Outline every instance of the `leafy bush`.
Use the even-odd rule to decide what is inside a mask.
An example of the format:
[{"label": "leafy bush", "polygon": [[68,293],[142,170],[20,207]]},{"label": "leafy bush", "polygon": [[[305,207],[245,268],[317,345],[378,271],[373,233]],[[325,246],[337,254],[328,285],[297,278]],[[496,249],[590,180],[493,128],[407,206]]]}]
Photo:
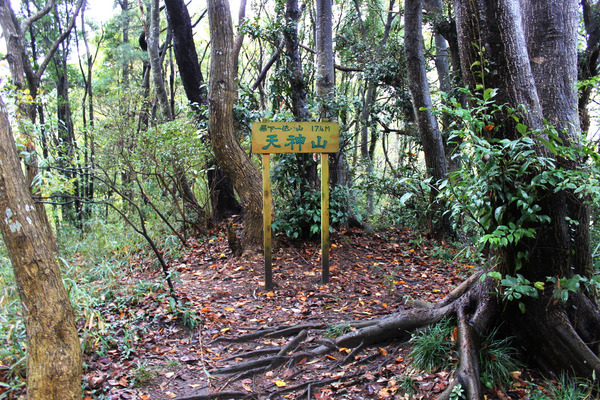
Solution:
[{"label": "leafy bush", "polygon": [[[274,231],[283,233],[288,237],[292,239],[315,239],[319,237],[321,229],[321,193],[320,189],[311,189],[306,187],[287,191],[287,195],[279,196],[275,196],[275,205],[277,212],[276,216],[272,225]],[[348,203],[348,192],[346,188],[339,186],[335,186],[330,189],[330,201],[329,205],[330,221],[332,226],[345,224],[348,220],[349,216],[347,211]]]}]

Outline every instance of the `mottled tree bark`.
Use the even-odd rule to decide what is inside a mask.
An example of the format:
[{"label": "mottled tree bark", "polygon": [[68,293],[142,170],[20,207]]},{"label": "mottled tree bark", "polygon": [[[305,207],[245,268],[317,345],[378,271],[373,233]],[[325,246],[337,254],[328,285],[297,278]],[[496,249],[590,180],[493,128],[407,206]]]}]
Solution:
[{"label": "mottled tree bark", "polygon": [[0,101],[0,212],[3,217],[0,222],[0,228],[10,257],[23,307],[28,347],[27,382],[28,400],[80,400],[82,395],[81,390],[81,352],[73,311],[61,278],[60,269],[54,254],[55,245],[50,226],[35,212],[34,203],[21,168],[4,105]]},{"label": "mottled tree bark", "polygon": [[244,220],[245,224],[242,239],[242,243],[245,249],[258,248],[262,242],[262,192],[261,177],[258,170],[252,163],[248,155],[242,148],[239,141],[235,135],[233,109],[235,97],[235,75],[233,59],[233,31],[229,6],[227,0],[209,0],[208,9],[211,43],[211,55],[209,91],[209,131],[213,148],[219,164],[230,178],[236,191],[242,200]]},{"label": "mottled tree bark", "polygon": [[150,17],[150,25],[147,37],[149,59],[151,68],[152,78],[158,102],[166,120],[172,121],[173,117],[169,103],[167,92],[165,86],[162,64],[162,58],[160,52],[160,9],[158,0],[151,0]]}]

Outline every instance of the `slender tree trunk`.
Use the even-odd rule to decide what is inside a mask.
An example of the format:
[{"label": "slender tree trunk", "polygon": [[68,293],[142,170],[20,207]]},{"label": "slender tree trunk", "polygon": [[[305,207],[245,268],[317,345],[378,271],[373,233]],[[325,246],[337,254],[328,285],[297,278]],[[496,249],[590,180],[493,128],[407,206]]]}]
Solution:
[{"label": "slender tree trunk", "polygon": [[[308,101],[307,97],[308,91],[304,76],[302,62],[299,51],[298,22],[303,10],[299,8],[297,0],[288,0],[286,7],[286,23],[283,30],[286,47],[286,51],[291,92],[292,110],[294,116],[297,121],[309,121],[311,117],[308,107]],[[312,154],[296,154],[296,163],[301,184],[306,185],[310,189],[317,189],[319,184],[317,166]],[[307,237],[310,232],[306,232]]]},{"label": "slender tree trunk", "polygon": [[317,93],[319,100],[319,113],[322,118],[326,118],[332,120],[336,117],[333,110],[333,103],[335,95],[335,68],[333,49],[333,25],[332,0],[316,0],[316,21],[317,27],[316,31],[317,73],[316,83]]},{"label": "slender tree trunk", "polygon": [[[95,122],[94,107],[94,95],[92,77],[93,79],[93,66],[100,47],[99,45],[95,55],[91,53],[85,27],[85,10],[81,11],[81,27],[82,37],[85,47],[86,69],[80,61],[80,66],[85,87],[85,92],[82,101],[82,112],[84,135],[84,167],[88,170],[93,170],[95,161],[95,146],[93,134],[93,130]],[[83,179],[83,183],[82,194],[85,199],[94,200],[94,180],[90,178],[90,174],[85,173]],[[84,213],[87,218],[91,217],[91,205],[86,203],[84,206]]]},{"label": "slender tree trunk", "polygon": [[[333,49],[333,23],[332,0],[317,0],[315,5],[316,7],[316,49],[316,92],[319,103],[319,114],[320,118],[333,121],[337,120],[337,116],[334,111],[335,89],[335,63]],[[331,157],[331,167],[330,184],[334,186],[338,185],[345,186],[349,185],[348,169],[343,139],[341,136],[340,140],[341,148],[339,152]]]},{"label": "slender tree trunk", "polygon": [[[129,35],[130,31],[130,26],[131,18],[129,14],[129,0],[118,0],[118,3],[121,8],[122,34],[122,43],[125,45],[129,45],[130,41]],[[123,87],[128,88],[130,85],[130,79],[131,63],[126,59],[122,66],[121,72],[122,78],[122,83]]]},{"label": "slender tree trunk", "polygon": [[245,225],[241,243],[247,249],[260,247],[262,240],[262,205],[261,178],[259,172],[241,146],[234,132],[233,107],[235,96],[235,76],[233,58],[233,31],[229,6],[227,0],[209,0],[208,9],[211,43],[212,42],[209,93],[209,130],[212,144],[217,160],[226,173],[231,179],[234,187],[242,200]]},{"label": "slender tree trunk", "polygon": [[[439,82],[439,90],[449,96],[454,95],[452,86],[453,82],[452,76],[450,72],[450,49],[447,41],[441,31],[440,27],[443,21],[443,5],[442,0],[425,1],[425,9],[434,16],[435,24],[434,28],[435,32],[435,64]],[[459,144],[456,138],[450,143],[450,133],[449,128],[453,121],[452,115],[445,113],[441,119],[442,124],[441,130],[447,167],[449,171],[456,171],[460,166],[459,161],[460,157],[455,157]],[[449,102],[448,97],[443,97],[441,101],[447,106]],[[457,87],[462,87],[457,76]],[[460,70],[460,63],[457,63],[458,70]]]},{"label": "slender tree trunk", "polygon": [[160,13],[159,0],[151,0],[150,19],[150,24],[149,33],[147,38],[149,59],[154,86],[159,104],[165,117],[168,121],[172,121],[173,117],[169,104],[167,92],[165,87],[163,70],[162,65],[162,60],[160,52]]},{"label": "slender tree trunk", "polygon": [[424,50],[422,32],[422,12],[423,4],[422,0],[405,0],[405,46],[407,70],[410,91],[413,101],[413,108],[419,130],[421,142],[425,156],[425,162],[428,175],[433,178],[431,185],[430,199],[431,209],[428,216],[431,226],[432,234],[437,237],[444,237],[452,234],[452,229],[444,203],[437,198],[439,192],[438,185],[448,176],[442,137],[436,120],[432,113],[433,105],[431,98],[425,67]]},{"label": "slender tree trunk", "polygon": [[81,384],[81,352],[73,311],[60,275],[60,269],[54,254],[55,245],[50,226],[34,210],[34,203],[21,168],[4,105],[0,101],[0,212],[3,216],[0,226],[13,268],[22,303],[28,342],[27,387],[29,400],[78,400],[82,399]]}]

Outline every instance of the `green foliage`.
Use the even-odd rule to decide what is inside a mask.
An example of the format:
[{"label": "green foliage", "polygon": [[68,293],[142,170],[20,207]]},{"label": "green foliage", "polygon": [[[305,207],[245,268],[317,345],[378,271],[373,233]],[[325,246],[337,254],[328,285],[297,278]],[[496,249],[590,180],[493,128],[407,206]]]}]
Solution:
[{"label": "green foliage", "polygon": [[[313,160],[302,160],[292,155],[282,154],[279,158],[272,171],[272,178],[276,188],[274,192],[274,200],[276,215],[272,225],[275,232],[280,232],[292,239],[314,239],[320,237],[321,223],[321,192],[320,185],[314,188],[301,171],[305,168],[309,168]],[[342,225],[347,222],[348,216],[349,198],[347,189],[341,186],[332,186],[330,190],[330,199],[329,203],[330,221],[332,225]]]},{"label": "green foliage", "polygon": [[431,372],[441,369],[449,368],[455,365],[454,356],[455,352],[454,345],[451,338],[455,326],[455,321],[451,319],[447,318],[440,322],[414,334],[410,341],[413,347],[409,355],[412,360],[415,367],[420,370]]},{"label": "green foliage", "polygon": [[351,331],[351,325],[348,323],[337,323],[339,324],[332,325],[328,327],[327,328],[324,333],[325,338],[334,339],[347,333]]},{"label": "green foliage", "polygon": [[463,388],[461,383],[458,383],[457,385],[453,387],[451,392],[450,394],[450,398],[451,400],[455,400],[464,399],[465,397],[465,392]]},{"label": "green foliage", "polygon": [[[410,341],[413,347],[409,355],[417,369],[428,372],[432,372],[441,369],[454,368],[456,364],[456,343],[452,339],[453,334],[456,324],[454,320],[447,318],[436,324],[414,334]],[[481,379],[483,384],[490,388],[497,386],[507,386],[511,380],[511,373],[522,367],[515,359],[517,352],[510,344],[510,338],[498,338],[498,332],[495,330],[482,337],[480,355],[479,353]]]},{"label": "green foliage", "polygon": [[[425,225],[425,214],[423,210],[427,208],[429,203],[428,198],[430,190],[429,179],[425,178],[423,173],[409,164],[400,168],[391,171],[387,174],[376,172],[370,174],[362,173],[357,179],[357,189],[365,193],[371,190],[379,194],[378,210],[372,221],[383,228],[394,226],[420,227]],[[390,179],[390,175],[395,178]]]},{"label": "green foliage", "polygon": [[135,369],[134,369],[132,374],[133,386],[138,387],[142,387],[146,386],[152,382],[156,377],[157,373],[150,364],[144,361],[136,365]]},{"label": "green foliage", "polygon": [[[549,127],[542,132],[534,132],[518,121],[516,112],[494,102],[495,91],[488,89],[478,101],[478,106],[471,109],[463,109],[459,102],[453,100],[454,109],[447,111],[461,120],[455,125],[454,136],[459,143],[462,168],[450,175],[449,180],[442,185],[441,196],[451,205],[454,218],[459,223],[467,222],[463,216],[468,216],[471,224],[467,223],[468,233],[480,233],[479,245],[493,250],[516,248],[523,239],[535,237],[537,227],[550,223],[550,218],[542,208],[540,198],[546,193],[569,190],[582,198],[595,198],[600,194],[596,172],[591,172],[592,165],[582,164],[580,160],[587,159],[597,162],[598,157],[592,146],[585,144],[563,143],[554,130]],[[515,122],[519,136],[515,139],[495,138],[492,133],[500,128],[492,120],[502,113],[508,114],[506,124]],[[515,271],[519,270],[527,255],[521,251],[516,257]],[[546,155],[540,155],[540,143],[548,150]]]},{"label": "green foliage", "polygon": [[528,399],[535,400],[596,400],[600,399],[599,392],[600,388],[595,378],[591,380],[580,378],[573,378],[563,374],[555,381],[547,380],[543,386],[539,386],[533,383],[529,383],[528,387],[529,395]]}]

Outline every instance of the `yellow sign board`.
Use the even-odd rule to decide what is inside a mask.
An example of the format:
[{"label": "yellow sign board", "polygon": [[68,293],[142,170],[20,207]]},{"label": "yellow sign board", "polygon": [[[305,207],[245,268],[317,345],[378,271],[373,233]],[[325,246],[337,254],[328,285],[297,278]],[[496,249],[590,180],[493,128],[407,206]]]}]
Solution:
[{"label": "yellow sign board", "polygon": [[335,122],[268,122],[256,122],[252,124],[252,152],[260,154],[281,153],[335,153],[339,151],[339,124]]}]

